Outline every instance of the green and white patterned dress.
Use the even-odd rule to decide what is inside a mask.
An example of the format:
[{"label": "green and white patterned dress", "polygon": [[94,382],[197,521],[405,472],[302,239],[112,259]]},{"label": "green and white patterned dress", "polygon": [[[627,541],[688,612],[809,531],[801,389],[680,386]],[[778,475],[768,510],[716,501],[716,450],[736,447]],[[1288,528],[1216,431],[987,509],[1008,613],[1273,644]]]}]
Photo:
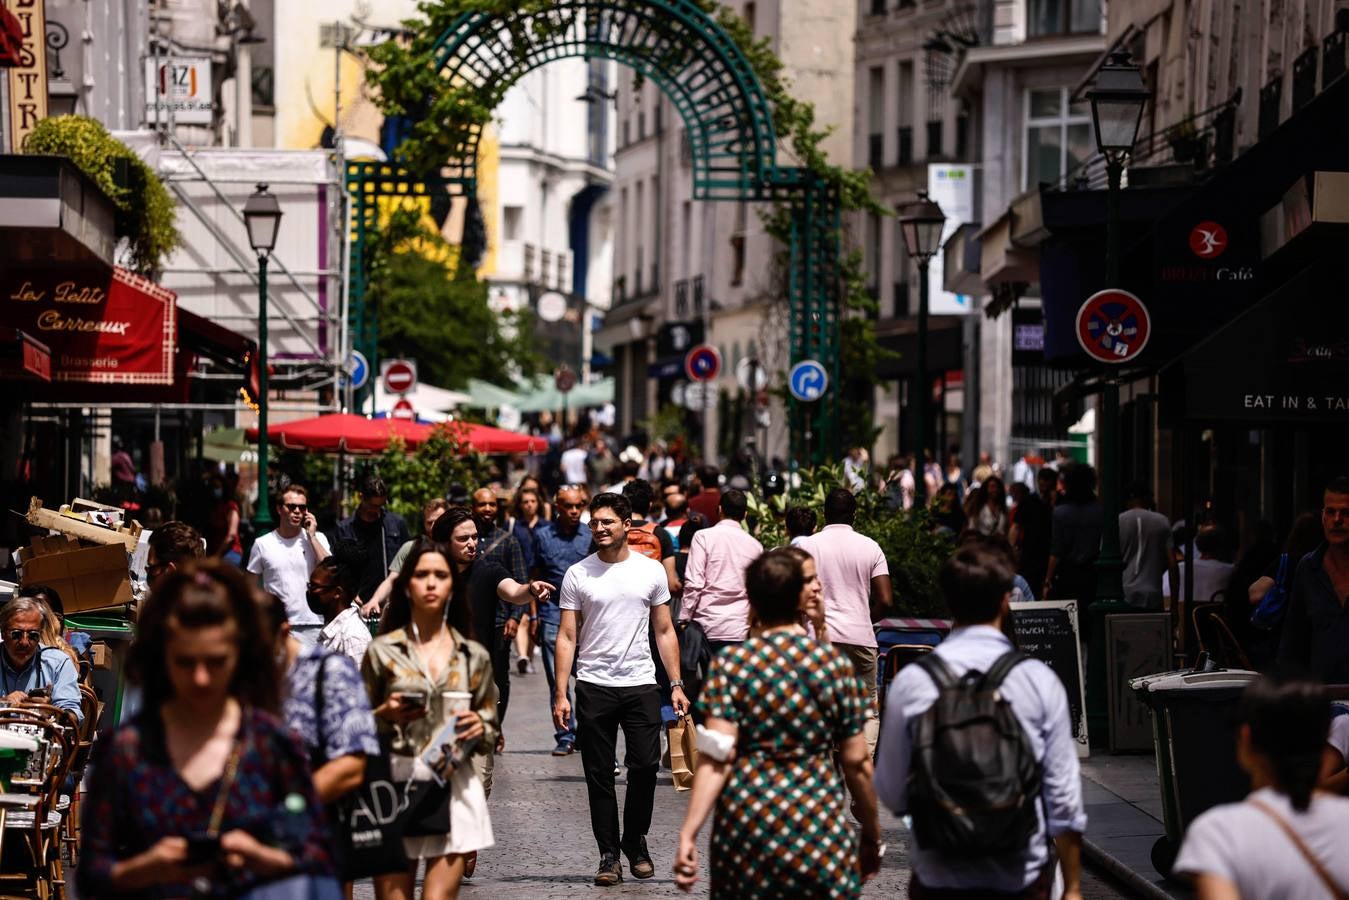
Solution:
[{"label": "green and white patterned dress", "polygon": [[834,648],[809,637],[778,632],[718,652],[699,704],[705,717],[723,719],[738,725],[737,753],[732,772],[717,802],[711,841],[710,881],[713,898],[849,898],[859,896],[861,886],[857,871],[857,842],[848,816],[845,787],[831,757],[835,745],[863,732],[868,698],[848,659]]}]

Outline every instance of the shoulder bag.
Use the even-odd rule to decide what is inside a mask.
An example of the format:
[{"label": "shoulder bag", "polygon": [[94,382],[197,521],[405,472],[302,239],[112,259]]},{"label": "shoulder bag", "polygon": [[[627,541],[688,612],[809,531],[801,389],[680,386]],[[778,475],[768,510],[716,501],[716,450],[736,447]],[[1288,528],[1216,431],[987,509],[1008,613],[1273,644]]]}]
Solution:
[{"label": "shoulder bag", "polygon": [[1247,802],[1271,819],[1289,839],[1313,870],[1326,889],[1335,900],[1349,900],[1349,894],[1336,883],[1330,873],[1288,822],[1267,804],[1257,798],[1248,798]]}]

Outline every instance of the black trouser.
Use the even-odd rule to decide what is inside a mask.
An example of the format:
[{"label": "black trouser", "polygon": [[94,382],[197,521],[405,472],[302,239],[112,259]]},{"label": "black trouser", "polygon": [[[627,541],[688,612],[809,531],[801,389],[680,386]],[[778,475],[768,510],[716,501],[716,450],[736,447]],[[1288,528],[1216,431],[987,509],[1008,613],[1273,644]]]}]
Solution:
[{"label": "black trouser", "polygon": [[631,847],[647,834],[651,823],[658,771],[661,721],[659,689],[655,684],[627,687],[608,687],[577,681],[577,747],[580,752],[588,791],[592,828],[601,854],[618,855],[620,848],[619,818],[614,775],[618,729],[622,727],[626,744],[627,787],[623,819],[623,843]]},{"label": "black trouser", "polygon": [[491,654],[494,680],[498,690],[497,723],[499,728],[503,726],[510,697],[510,649],[512,642],[504,637],[504,626],[497,626],[494,644]]}]

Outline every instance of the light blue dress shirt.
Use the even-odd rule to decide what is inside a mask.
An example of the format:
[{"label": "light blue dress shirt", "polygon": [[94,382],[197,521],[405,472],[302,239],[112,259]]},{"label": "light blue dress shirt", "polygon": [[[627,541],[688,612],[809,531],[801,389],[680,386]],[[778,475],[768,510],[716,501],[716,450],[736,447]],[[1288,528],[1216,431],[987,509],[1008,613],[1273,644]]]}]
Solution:
[{"label": "light blue dress shirt", "polygon": [[[1021,891],[1038,877],[1048,858],[1045,816],[1047,811],[1049,836],[1086,831],[1087,819],[1082,798],[1080,771],[1066,693],[1058,676],[1045,663],[1029,659],[1014,667],[1002,684],[1001,692],[1011,705],[1043,769],[1042,789],[1043,807],[1037,806],[1037,829],[1023,853],[987,859],[956,858],[923,849],[911,838],[910,857],[913,869],[922,884],[931,888],[986,889],[1007,892]],[[898,673],[887,694],[874,781],[879,801],[899,815],[907,813],[907,791],[912,741],[912,725],[937,699],[937,689],[927,672],[912,664]],[[935,650],[957,678],[969,670],[986,671],[997,658],[1013,648],[1011,642],[993,626],[981,625],[956,628]]]},{"label": "light blue dress shirt", "polygon": [[0,697],[16,691],[30,692],[40,687],[51,687],[51,705],[73,712],[79,721],[83,722],[83,713],[75,668],[69,656],[59,648],[40,645],[38,651],[23,669],[14,669],[6,652],[0,648]]}]

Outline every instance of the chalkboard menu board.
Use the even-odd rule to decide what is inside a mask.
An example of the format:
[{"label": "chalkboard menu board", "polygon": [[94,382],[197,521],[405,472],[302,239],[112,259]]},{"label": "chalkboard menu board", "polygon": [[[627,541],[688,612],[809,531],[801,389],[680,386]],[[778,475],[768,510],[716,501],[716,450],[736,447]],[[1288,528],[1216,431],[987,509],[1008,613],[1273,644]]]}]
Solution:
[{"label": "chalkboard menu board", "polygon": [[1079,635],[1078,604],[1076,600],[1018,602],[1011,606],[1011,629],[1018,649],[1048,665],[1060,678],[1066,691],[1073,724],[1072,732],[1081,758],[1088,755],[1088,736],[1084,685]]}]

